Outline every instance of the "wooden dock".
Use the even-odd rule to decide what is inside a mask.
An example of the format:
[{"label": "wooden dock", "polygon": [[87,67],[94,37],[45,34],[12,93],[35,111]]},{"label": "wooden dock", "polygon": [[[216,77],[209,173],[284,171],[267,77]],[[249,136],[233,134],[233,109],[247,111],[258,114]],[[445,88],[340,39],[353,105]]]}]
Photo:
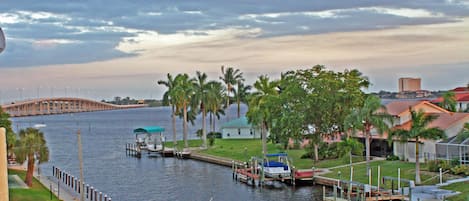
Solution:
[{"label": "wooden dock", "polygon": [[126,153],[126,154],[130,156],[134,156],[138,158],[141,158],[141,153],[142,151],[138,145],[130,143],[127,143],[125,147]]}]

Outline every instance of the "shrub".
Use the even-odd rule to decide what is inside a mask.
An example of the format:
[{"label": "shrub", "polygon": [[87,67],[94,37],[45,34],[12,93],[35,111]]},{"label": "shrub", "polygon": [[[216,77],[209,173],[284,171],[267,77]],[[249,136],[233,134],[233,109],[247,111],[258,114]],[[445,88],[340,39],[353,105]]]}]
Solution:
[{"label": "shrub", "polygon": [[441,165],[440,161],[436,160],[432,160],[427,162],[428,171],[433,172],[439,172],[439,167],[440,169]]},{"label": "shrub", "polygon": [[451,169],[452,173],[458,175],[460,175],[469,176],[469,166],[463,165],[459,165],[452,168]]},{"label": "shrub", "polygon": [[386,160],[390,161],[394,161],[399,160],[399,157],[395,155],[388,155],[386,158]]}]

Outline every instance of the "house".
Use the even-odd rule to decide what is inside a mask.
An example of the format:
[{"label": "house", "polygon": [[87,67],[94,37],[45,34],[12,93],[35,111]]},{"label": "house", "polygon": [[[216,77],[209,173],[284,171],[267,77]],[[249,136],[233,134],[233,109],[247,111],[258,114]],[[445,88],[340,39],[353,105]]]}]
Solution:
[{"label": "house", "polygon": [[[452,90],[450,91],[454,92],[455,96],[456,104],[456,111],[467,112],[469,112],[469,87],[459,87]],[[443,101],[443,97],[440,97],[432,101],[434,103],[440,103]]]},{"label": "house", "polygon": [[[409,108],[415,111],[423,111],[427,114],[436,115],[437,119],[430,123],[429,127],[437,127],[445,131],[448,138],[456,136],[463,127],[465,122],[469,122],[469,113],[456,113],[450,112],[428,101],[422,100],[418,100],[414,101],[397,101],[391,102],[385,105],[388,113],[393,116],[394,120],[392,127],[395,129],[410,129],[411,125],[411,114]],[[411,161],[415,161],[415,141],[410,140],[407,142],[401,143],[398,139],[394,139],[392,143],[387,142],[388,134],[386,133],[379,134],[376,129],[372,129],[371,134],[371,141],[370,145],[371,155],[376,156],[384,156],[392,154],[398,156],[402,159]],[[423,143],[419,147],[422,159],[423,162],[424,156],[436,156],[436,143],[440,141],[420,139]],[[362,133],[358,133],[357,137],[363,140],[364,138]]]},{"label": "house", "polygon": [[222,134],[222,138],[225,139],[260,139],[261,137],[261,133],[260,128],[256,126],[252,126],[248,121],[246,117],[242,117],[225,123],[221,125]]}]

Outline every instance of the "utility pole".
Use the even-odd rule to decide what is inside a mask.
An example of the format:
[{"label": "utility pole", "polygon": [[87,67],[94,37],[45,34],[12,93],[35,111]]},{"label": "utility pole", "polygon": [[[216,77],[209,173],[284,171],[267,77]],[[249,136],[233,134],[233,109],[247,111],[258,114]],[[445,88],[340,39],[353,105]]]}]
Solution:
[{"label": "utility pole", "polygon": [[80,201],[85,201],[84,186],[84,181],[83,168],[83,164],[82,147],[81,138],[80,129],[77,130],[77,135],[78,151],[79,163],[80,179],[81,183],[80,184],[80,197],[81,197]]}]

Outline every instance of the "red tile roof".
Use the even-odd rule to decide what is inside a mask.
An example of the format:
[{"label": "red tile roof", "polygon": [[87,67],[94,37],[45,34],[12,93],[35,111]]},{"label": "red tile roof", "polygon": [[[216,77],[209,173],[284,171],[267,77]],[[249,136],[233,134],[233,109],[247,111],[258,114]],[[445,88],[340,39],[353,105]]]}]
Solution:
[{"label": "red tile roof", "polygon": [[[431,115],[435,115],[439,117],[438,118],[431,122],[428,126],[430,128],[436,127],[441,129],[444,130],[450,127],[455,123],[465,118],[469,117],[469,113],[434,113]],[[411,128],[411,120],[408,121],[395,127],[397,129],[403,129],[407,130]]]},{"label": "red tile roof", "polygon": [[391,115],[396,116],[398,116],[404,112],[409,110],[409,107],[416,107],[417,105],[424,104],[442,111],[443,112],[447,112],[447,111],[427,101],[418,100],[416,101],[397,101],[391,102],[386,105],[387,112]]},{"label": "red tile roof", "polygon": [[[457,102],[468,101],[469,101],[469,92],[464,92],[466,93],[455,93],[455,98]],[[439,103],[443,101],[443,97],[440,97],[436,99],[431,102],[438,103]]]}]

